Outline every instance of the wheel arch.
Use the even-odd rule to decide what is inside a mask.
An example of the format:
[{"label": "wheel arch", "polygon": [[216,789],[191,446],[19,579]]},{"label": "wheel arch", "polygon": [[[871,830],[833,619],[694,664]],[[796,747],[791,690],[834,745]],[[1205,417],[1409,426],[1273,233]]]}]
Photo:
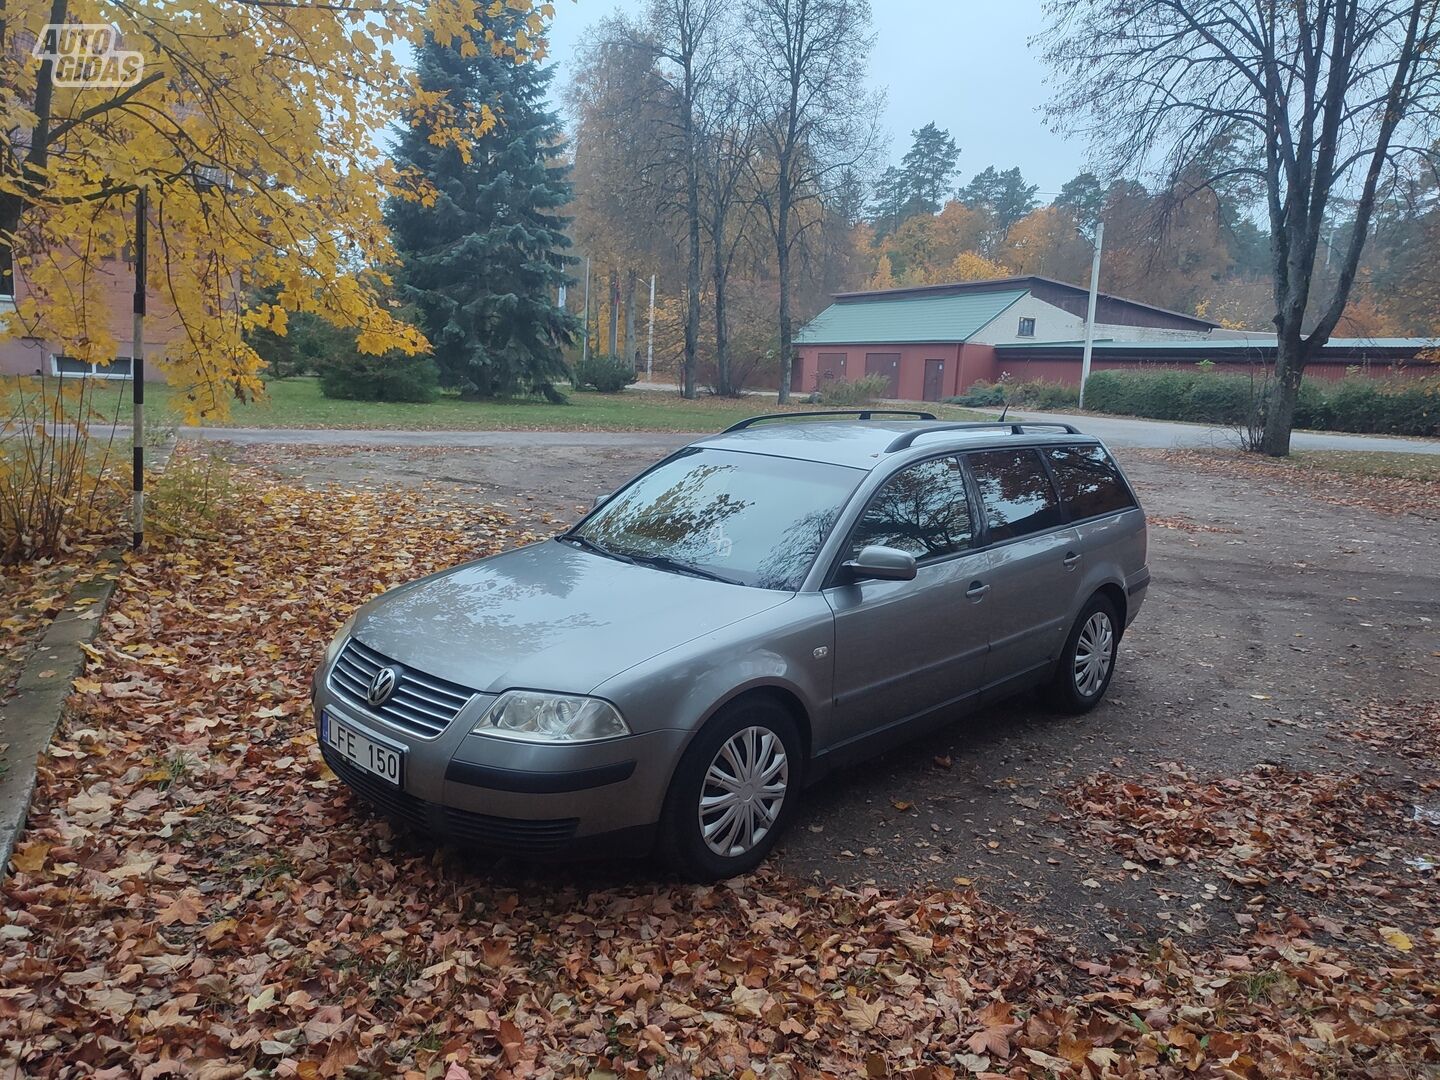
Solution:
[{"label": "wheel arch", "polygon": [[1122,635],[1126,625],[1127,609],[1127,598],[1124,588],[1115,582],[1107,582],[1099,586],[1090,597],[1103,596],[1113,604],[1119,618],[1116,630],[1117,636]]},{"label": "wheel arch", "polygon": [[686,747],[719,715],[748,701],[759,700],[771,700],[785,709],[795,722],[802,744],[802,758],[807,763],[812,759],[813,733],[810,714],[801,697],[794,688],[779,682],[763,682],[739,687],[715,703],[696,726]]}]

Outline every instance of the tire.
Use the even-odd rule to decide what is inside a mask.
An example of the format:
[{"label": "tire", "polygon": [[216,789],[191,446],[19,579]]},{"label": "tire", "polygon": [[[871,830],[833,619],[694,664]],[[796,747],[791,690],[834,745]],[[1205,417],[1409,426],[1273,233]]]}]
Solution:
[{"label": "tire", "polygon": [[[1080,714],[1090,711],[1102,700],[1114,673],[1119,641],[1123,630],[1114,603],[1098,592],[1089,601],[1079,615],[1065,643],[1047,694],[1052,705],[1064,712]],[[1095,650],[1096,643],[1102,651]]]},{"label": "tire", "polygon": [[[688,880],[709,883],[751,871],[764,860],[795,812],[801,786],[802,745],[794,719],[783,706],[772,700],[758,698],[729,706],[714,717],[689,745],[673,776],[662,815],[659,850],[667,863]],[[758,776],[746,775],[752,755],[760,759]],[[778,801],[764,794],[777,786],[781,787]],[[702,797],[711,806],[702,812]]]}]

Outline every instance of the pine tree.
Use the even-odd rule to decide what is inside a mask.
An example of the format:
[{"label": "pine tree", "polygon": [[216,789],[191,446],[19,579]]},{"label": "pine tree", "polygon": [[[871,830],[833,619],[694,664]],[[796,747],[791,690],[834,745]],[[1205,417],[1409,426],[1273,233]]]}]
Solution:
[{"label": "pine tree", "polygon": [[[554,382],[568,376],[561,350],[575,338],[579,322],[556,304],[559,286],[570,284],[567,221],[558,211],[571,200],[569,166],[557,160],[563,145],[559,121],[544,105],[550,70],[495,55],[486,43],[477,40],[477,56],[466,57],[428,41],[417,57],[422,90],[444,94],[444,114],[416,115],[393,154],[400,169],[414,169],[435,187],[433,205],[392,199],[386,215],[403,261],[403,298],[417,308],[444,385],[468,397],[496,397],[538,392],[553,400],[563,399]],[[501,122],[475,143],[468,160],[454,145],[437,145],[431,140],[438,127],[461,124],[487,105],[495,110]],[[521,19],[508,11],[499,19]]]},{"label": "pine tree", "polygon": [[960,152],[948,131],[939,128],[932,122],[912,132],[912,147],[903,157],[902,171],[910,198],[908,213],[937,213],[944,203],[956,172]]}]

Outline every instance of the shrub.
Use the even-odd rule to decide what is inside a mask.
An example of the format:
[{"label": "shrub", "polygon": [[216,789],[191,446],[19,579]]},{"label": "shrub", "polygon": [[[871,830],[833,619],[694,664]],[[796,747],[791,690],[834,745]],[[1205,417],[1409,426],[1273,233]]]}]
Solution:
[{"label": "shrub", "polygon": [[840,406],[860,406],[873,404],[887,397],[890,391],[889,379],[879,375],[870,375],[854,380],[837,379],[824,384],[820,391],[820,401],[825,404]]},{"label": "shrub", "polygon": [[[1190,371],[1102,371],[1093,373],[1086,385],[1086,405],[1095,411],[1154,418],[1254,427],[1263,423],[1274,386],[1271,377],[1240,374],[1223,375],[1201,369]],[[1352,375],[1337,382],[1306,380],[1301,383],[1294,420],[1296,427],[1321,430],[1422,436],[1440,434],[1440,380],[1387,381]]]},{"label": "shrub", "polygon": [[999,384],[992,384],[984,380],[976,380],[962,394],[946,399],[947,403],[971,407],[1000,406],[1006,402],[1006,388]]},{"label": "shrub", "polygon": [[328,358],[321,367],[321,391],[325,397],[364,401],[427,403],[435,401],[439,395],[438,370],[433,359],[406,357],[394,354],[372,356],[351,352]]},{"label": "shrub", "polygon": [[637,380],[638,375],[625,361],[618,357],[595,355],[577,362],[574,367],[572,381],[577,390],[590,387],[601,393],[618,393]]},{"label": "shrub", "polygon": [[109,446],[114,436],[91,438],[91,422],[97,419],[98,396],[111,386],[90,378],[25,377],[0,381],[0,564],[57,556],[70,549],[82,537],[112,531],[125,505],[128,457]]},{"label": "shrub", "polygon": [[1043,380],[1030,380],[1003,384],[998,388],[1004,391],[1004,400],[1010,404],[1040,410],[1062,409],[1078,405],[1078,388],[1059,382]]}]

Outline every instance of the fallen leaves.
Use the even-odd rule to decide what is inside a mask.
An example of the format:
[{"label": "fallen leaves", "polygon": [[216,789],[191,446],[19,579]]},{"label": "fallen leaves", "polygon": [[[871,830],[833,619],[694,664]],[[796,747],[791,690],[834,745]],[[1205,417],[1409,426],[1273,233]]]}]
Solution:
[{"label": "fallen leaves", "polygon": [[[5,889],[0,926],[0,1063],[21,1076],[406,1076],[418,1080],[541,1077],[775,1076],[1044,1077],[1386,1075],[1433,1064],[1435,940],[1402,918],[1372,921],[1360,957],[1304,926],[1261,921],[1223,955],[1188,954],[1169,942],[1094,958],[966,892],[816,886],[769,870],[713,888],[658,882],[640,866],[597,884],[595,867],[537,876],[397,838],[322,767],[307,706],[309,678],[328,637],[354,606],[378,590],[527,538],[504,514],[450,507],[433,492],[314,492],[250,478],[249,513],[221,543],[169,542],[130,560],[69,716],[41,768],[36,804]],[[1399,809],[1366,802],[1366,789],[1279,771],[1216,782],[1169,769],[1153,783],[1097,777],[1067,801],[1104,825],[1087,835],[1142,865],[1204,864],[1283,884],[1292,863],[1348,857],[1334,837],[1349,815]],[[1301,809],[1325,828],[1306,837],[1290,820]],[[1380,933],[1407,934],[1408,953]]]}]

